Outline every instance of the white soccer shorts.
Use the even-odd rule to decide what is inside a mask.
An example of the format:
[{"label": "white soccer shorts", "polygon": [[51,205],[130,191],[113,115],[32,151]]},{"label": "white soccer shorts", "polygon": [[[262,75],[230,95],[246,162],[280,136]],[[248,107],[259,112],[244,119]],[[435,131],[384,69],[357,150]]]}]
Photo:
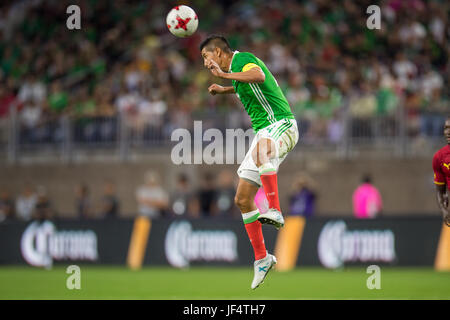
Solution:
[{"label": "white soccer shorts", "polygon": [[239,177],[253,182],[260,186],[262,185],[258,168],[255,163],[252,156],[252,152],[260,138],[266,138],[274,141],[276,152],[276,156],[271,161],[277,172],[280,165],[284,160],[289,152],[294,148],[298,141],[299,137],[297,122],[295,119],[283,119],[272,124],[258,131],[252,142],[251,146],[246,154],[244,159],[237,171]]}]

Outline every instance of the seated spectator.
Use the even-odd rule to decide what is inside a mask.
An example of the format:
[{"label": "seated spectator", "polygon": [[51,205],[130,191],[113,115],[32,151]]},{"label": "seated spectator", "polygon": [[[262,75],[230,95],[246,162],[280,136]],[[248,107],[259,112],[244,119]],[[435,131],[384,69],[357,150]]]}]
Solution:
[{"label": "seated spectator", "polygon": [[255,204],[259,211],[259,213],[265,213],[268,211],[269,207],[268,201],[264,191],[263,187],[260,187],[257,192],[254,199]]},{"label": "seated spectator", "polygon": [[82,184],[77,185],[75,189],[75,202],[76,214],[79,219],[87,219],[92,217],[92,206],[89,193],[89,188],[86,184],[82,183]]},{"label": "seated spectator", "polygon": [[236,193],[234,177],[235,177],[231,170],[225,169],[220,172],[218,178],[217,201],[217,206],[218,214],[222,216],[233,217],[240,217],[241,216],[240,212],[237,207],[234,203],[234,198]]},{"label": "seated spectator", "polygon": [[136,192],[136,198],[138,205],[138,214],[144,216],[154,219],[161,217],[165,213],[169,206],[169,198],[167,193],[160,184],[159,177],[156,172],[150,171],[145,174],[145,183],[139,187]]},{"label": "seated spectator", "polygon": [[28,99],[30,100],[24,101],[24,106],[20,112],[19,117],[22,129],[22,132],[21,132],[23,140],[27,142],[35,142],[39,140],[38,127],[41,123],[42,117],[42,110],[40,106],[33,101],[34,100]]},{"label": "seated spectator", "polygon": [[218,191],[216,186],[214,177],[212,173],[208,172],[208,173],[204,174],[200,189],[198,191],[198,197],[200,204],[200,208],[202,216],[213,216],[218,213],[217,202]]},{"label": "seated spectator", "polygon": [[382,199],[380,194],[377,188],[372,185],[372,178],[367,174],[362,177],[362,184],[354,191],[353,196],[353,208],[354,216],[359,219],[374,218],[379,215],[382,209]]},{"label": "seated spectator", "polygon": [[37,201],[37,195],[29,183],[23,190],[16,200],[16,212],[17,218],[24,221],[28,221],[32,219],[35,208]]},{"label": "seated spectator", "polygon": [[48,197],[47,191],[45,187],[41,186],[40,185],[37,189],[37,199],[34,212],[33,214],[33,218],[39,220],[45,220],[52,219],[55,215],[50,201]]},{"label": "seated spectator", "polygon": [[103,218],[117,218],[119,215],[119,211],[120,205],[119,200],[116,193],[116,188],[115,184],[111,181],[107,181],[104,183],[103,194],[101,201],[100,210],[100,216]]},{"label": "seated spectator", "polygon": [[22,102],[28,101],[30,100],[36,103],[41,104],[44,100],[46,96],[47,90],[45,84],[37,79],[35,74],[30,73],[25,77],[25,80],[22,84],[19,90],[18,95],[18,99]]},{"label": "seated spectator", "polygon": [[175,190],[170,196],[171,208],[171,212],[176,216],[181,216],[198,217],[198,210],[191,211],[193,208],[193,202],[197,200],[192,192],[192,188],[189,182],[189,178],[184,173],[178,174]]},{"label": "seated spectator", "polygon": [[5,189],[0,192],[0,222],[7,220],[13,219],[15,218],[15,214],[14,201],[9,191]]},{"label": "seated spectator", "polygon": [[289,200],[289,215],[299,215],[308,218],[314,215],[315,211],[316,200],[317,198],[315,188],[315,182],[308,175],[304,173],[299,173],[296,177],[293,184],[293,190]]}]

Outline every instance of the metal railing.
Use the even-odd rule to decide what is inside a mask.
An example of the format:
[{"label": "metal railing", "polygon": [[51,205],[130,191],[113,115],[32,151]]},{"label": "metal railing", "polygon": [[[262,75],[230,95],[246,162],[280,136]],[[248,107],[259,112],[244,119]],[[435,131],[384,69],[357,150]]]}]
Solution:
[{"label": "metal railing", "polygon": [[[175,144],[171,140],[171,132],[177,127],[163,118],[159,121],[143,122],[120,113],[110,117],[73,117],[65,115],[39,123],[40,124],[29,128],[21,120],[20,115],[16,108],[12,106],[8,119],[0,120],[0,152],[9,163],[16,163],[25,158],[43,156],[53,160],[58,159],[64,162],[74,161],[80,153],[88,157],[94,154],[107,154],[110,159],[127,161],[132,153],[151,152],[156,149],[169,149]],[[441,135],[412,134],[409,131],[406,110],[400,105],[393,114],[362,118],[353,116],[344,103],[339,116],[328,119],[320,119],[316,122],[298,118],[300,134],[299,147],[294,149],[298,152],[307,152],[316,150],[325,151],[336,158],[355,158],[364,151],[376,151],[391,157],[429,156],[430,152],[445,143]],[[247,125],[245,112],[241,117],[226,113],[224,114],[209,114],[189,115],[189,121],[202,121],[204,130],[213,127],[224,133],[226,128],[241,128]],[[322,120],[325,127],[316,132],[314,126]],[[193,128],[187,128],[194,139],[203,138],[194,136]],[[447,114],[441,114],[442,126]]]}]

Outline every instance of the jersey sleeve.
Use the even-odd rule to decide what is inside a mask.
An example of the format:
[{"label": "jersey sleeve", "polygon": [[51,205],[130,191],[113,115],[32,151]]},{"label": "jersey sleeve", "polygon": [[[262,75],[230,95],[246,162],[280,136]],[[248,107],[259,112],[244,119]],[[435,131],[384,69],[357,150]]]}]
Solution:
[{"label": "jersey sleeve", "polygon": [[256,67],[259,67],[258,63],[257,65],[257,60],[255,56],[249,53],[237,53],[235,59],[233,62],[232,68],[232,72],[244,72]]},{"label": "jersey sleeve", "polygon": [[432,165],[434,173],[434,183],[437,185],[444,185],[446,184],[445,179],[445,177],[442,171],[442,170],[439,157],[439,153],[436,153],[433,158]]}]

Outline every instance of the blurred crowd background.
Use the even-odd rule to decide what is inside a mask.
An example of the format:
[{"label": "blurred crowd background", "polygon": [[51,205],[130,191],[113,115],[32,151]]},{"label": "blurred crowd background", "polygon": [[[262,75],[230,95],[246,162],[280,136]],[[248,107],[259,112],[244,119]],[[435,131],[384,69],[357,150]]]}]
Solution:
[{"label": "blurred crowd background", "polygon": [[[145,146],[165,144],[175,128],[192,128],[194,120],[203,120],[203,128],[250,128],[250,120],[235,95],[210,96],[206,88],[212,83],[226,83],[217,80],[203,67],[198,48],[205,35],[216,33],[226,35],[233,49],[252,52],[264,61],[277,79],[285,94],[299,123],[303,145],[340,144],[347,135],[357,138],[396,137],[401,127],[409,140],[420,145],[441,137],[444,120],[449,111],[450,39],[449,2],[445,0],[330,1],[326,0],[304,1],[213,1],[197,0],[181,2],[195,8],[200,20],[199,31],[191,37],[183,39],[176,38],[166,30],[165,18],[170,8],[179,3],[159,0],[143,1],[116,1],[96,0],[66,1],[25,0],[21,1],[1,1],[0,9],[0,149],[5,150],[10,145],[12,122],[18,135],[14,143],[35,146],[57,144],[68,138],[65,124],[70,123],[70,139],[76,143],[116,143],[123,127],[132,140]],[[46,208],[45,187],[31,189],[24,186],[23,195],[2,194],[2,204],[33,194],[32,202]],[[81,30],[68,30],[66,26],[66,7],[76,3],[81,9]],[[170,191],[150,191],[157,196],[156,207],[174,212],[187,205],[169,201]],[[117,209],[119,201],[114,200],[114,185],[105,181],[104,206],[111,209],[98,209],[102,217]],[[366,7],[377,3],[381,9],[381,30],[368,30]],[[89,192],[88,185],[80,185],[76,190],[77,209],[82,217]],[[206,192],[198,191],[196,201],[189,203],[194,214],[211,211],[200,199]],[[144,188],[137,192],[136,201],[144,203],[149,191]],[[205,176],[202,182],[206,191],[212,183],[212,177]],[[188,182],[181,176],[177,185],[181,191]],[[151,173],[145,180],[158,181]],[[219,190],[231,194],[226,185]],[[37,215],[50,213],[43,208]],[[147,212],[144,204],[138,209]]]},{"label": "blurred crowd background", "polygon": [[88,0],[75,2],[81,7],[82,30],[68,30],[66,25],[68,1],[30,0],[26,1],[2,2],[0,20],[0,81],[0,116],[4,128],[12,104],[17,103],[21,129],[20,140],[32,143],[61,141],[62,137],[60,118],[65,113],[75,120],[74,139],[89,142],[114,140],[117,136],[117,115],[124,114],[132,135],[147,140],[157,141],[167,139],[174,128],[191,128],[194,119],[208,119],[208,126],[219,128],[249,127],[249,119],[235,96],[210,97],[206,89],[210,83],[217,82],[202,65],[197,46],[206,34],[219,33],[226,36],[234,49],[253,52],[267,64],[283,89],[299,122],[304,140],[338,142],[343,134],[342,116],[347,111],[353,120],[351,130],[353,135],[367,136],[376,135],[369,120],[375,117],[386,119],[378,129],[385,135],[394,134],[399,109],[406,117],[407,134],[413,138],[439,136],[442,130],[443,114],[449,110],[449,2],[444,0],[396,0],[380,1],[382,29],[368,30],[366,9],[373,1],[207,1],[192,1],[186,2],[196,9],[200,19],[200,29],[195,35],[186,39],[177,39],[167,31],[164,18],[174,3],[163,1],[122,1]]}]

